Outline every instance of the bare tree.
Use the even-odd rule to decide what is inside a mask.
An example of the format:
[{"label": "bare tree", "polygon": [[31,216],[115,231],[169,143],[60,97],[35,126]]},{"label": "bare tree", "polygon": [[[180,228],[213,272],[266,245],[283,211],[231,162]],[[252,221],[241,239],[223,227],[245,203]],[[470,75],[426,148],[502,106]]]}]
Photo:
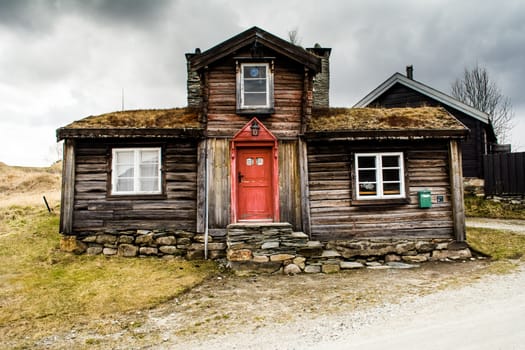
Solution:
[{"label": "bare tree", "polygon": [[485,68],[477,65],[471,69],[465,68],[463,77],[455,80],[452,84],[452,96],[461,101],[489,115],[489,119],[493,126],[496,135],[500,143],[505,143],[513,126],[514,113],[510,99],[502,94],[501,91],[494,81],[490,79],[488,72]]},{"label": "bare tree", "polygon": [[289,31],[288,30],[288,34],[289,42],[295,45],[300,46],[301,40],[299,37],[299,32],[298,28],[296,28]]}]

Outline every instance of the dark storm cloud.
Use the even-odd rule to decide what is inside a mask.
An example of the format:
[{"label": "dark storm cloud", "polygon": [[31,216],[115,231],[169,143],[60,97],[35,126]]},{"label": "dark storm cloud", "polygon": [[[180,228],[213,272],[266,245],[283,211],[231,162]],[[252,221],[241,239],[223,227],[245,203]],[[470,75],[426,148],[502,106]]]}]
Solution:
[{"label": "dark storm cloud", "polygon": [[97,21],[102,21],[110,23],[119,24],[137,25],[144,24],[154,24],[165,12],[166,8],[177,2],[170,0],[157,0],[153,1],[135,0],[2,0],[0,3],[0,26],[12,27],[28,31],[47,30],[52,27],[57,17],[74,14],[75,15],[91,17]]}]

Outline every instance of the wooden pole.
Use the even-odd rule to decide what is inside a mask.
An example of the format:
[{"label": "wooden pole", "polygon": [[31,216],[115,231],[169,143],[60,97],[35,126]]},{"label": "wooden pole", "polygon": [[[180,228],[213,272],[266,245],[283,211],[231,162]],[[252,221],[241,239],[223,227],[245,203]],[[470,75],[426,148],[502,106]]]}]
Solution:
[{"label": "wooden pole", "polygon": [[75,182],[75,143],[73,139],[66,139],[64,143],[62,179],[61,207],[60,226],[60,232],[64,234],[72,234],[73,220],[74,196]]},{"label": "wooden pole", "polygon": [[462,242],[466,240],[465,227],[464,196],[463,186],[462,163],[461,149],[458,140],[451,140],[449,144],[450,179],[452,201],[453,221],[454,233],[458,242]]}]

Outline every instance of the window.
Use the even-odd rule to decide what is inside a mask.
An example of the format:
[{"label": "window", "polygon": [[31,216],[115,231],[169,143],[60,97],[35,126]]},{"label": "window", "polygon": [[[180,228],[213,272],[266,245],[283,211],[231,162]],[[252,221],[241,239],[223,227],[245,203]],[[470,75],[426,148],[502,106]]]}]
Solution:
[{"label": "window", "polygon": [[251,111],[255,110],[262,111],[271,111],[273,102],[272,101],[272,80],[269,63],[242,63],[240,67],[240,73],[238,77],[238,109],[241,111]]},{"label": "window", "polygon": [[113,149],[112,172],[112,194],[117,195],[154,194],[161,194],[161,148],[142,148],[136,149],[128,148],[122,149]]},{"label": "window", "polygon": [[364,153],[362,154],[356,154],[355,158],[356,180],[356,198],[361,200],[372,199],[405,198],[404,183],[403,153]]}]

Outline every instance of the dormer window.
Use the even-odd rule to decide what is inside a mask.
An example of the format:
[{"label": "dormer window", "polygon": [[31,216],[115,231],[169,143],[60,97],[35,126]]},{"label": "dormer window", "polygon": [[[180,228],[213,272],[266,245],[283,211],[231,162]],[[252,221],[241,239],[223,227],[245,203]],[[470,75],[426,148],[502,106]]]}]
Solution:
[{"label": "dormer window", "polygon": [[238,70],[237,89],[237,113],[254,113],[258,114],[273,113],[273,76],[269,63],[251,62],[249,63],[241,63]]}]

